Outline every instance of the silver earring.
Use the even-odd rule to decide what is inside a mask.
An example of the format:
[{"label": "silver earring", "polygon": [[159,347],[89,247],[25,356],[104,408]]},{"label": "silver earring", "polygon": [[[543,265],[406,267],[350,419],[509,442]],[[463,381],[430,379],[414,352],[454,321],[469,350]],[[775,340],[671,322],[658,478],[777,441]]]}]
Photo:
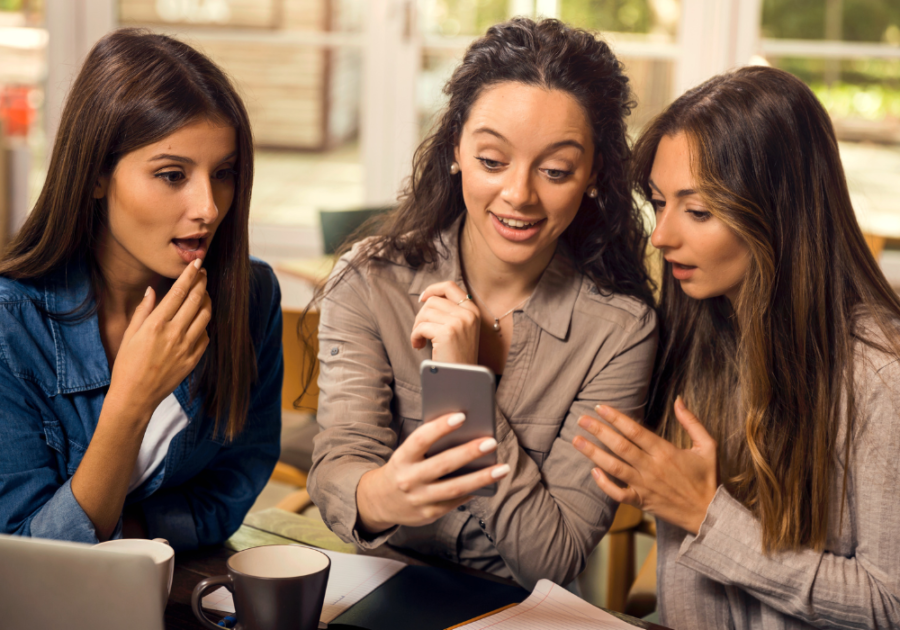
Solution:
[{"label": "silver earring", "polygon": [[450,167],[450,171],[451,175],[455,175],[459,173],[460,172],[460,168],[459,164],[455,161],[451,163]]},{"label": "silver earring", "polygon": [[587,191],[587,196],[592,199],[596,199],[598,197],[599,193],[598,188],[595,186],[591,186]]}]

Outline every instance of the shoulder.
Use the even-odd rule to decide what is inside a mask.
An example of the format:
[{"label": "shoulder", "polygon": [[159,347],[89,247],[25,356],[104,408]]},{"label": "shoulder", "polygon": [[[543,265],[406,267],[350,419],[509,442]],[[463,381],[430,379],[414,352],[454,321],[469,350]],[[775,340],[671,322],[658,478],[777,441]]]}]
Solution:
[{"label": "shoulder", "polygon": [[855,328],[853,380],[858,416],[857,429],[870,439],[875,435],[877,440],[896,440],[896,436],[900,436],[900,356],[897,351],[900,347],[900,319],[890,318],[883,322],[884,329],[871,316],[858,318]]},{"label": "shoulder", "polygon": [[0,276],[0,307],[8,305],[26,302],[29,303],[42,303],[44,299],[43,282],[32,280],[16,280],[6,277]]},{"label": "shoulder", "polygon": [[373,236],[355,243],[352,249],[339,258],[327,282],[326,293],[340,289],[338,285],[344,285],[350,290],[369,292],[384,283],[408,287],[418,270],[407,263],[399,252],[389,251],[381,247],[379,241]]},{"label": "shoulder", "polygon": [[612,292],[608,292],[597,288],[593,281],[584,275],[579,297],[576,306],[577,310],[592,318],[605,320],[627,332],[653,331],[657,326],[657,317],[656,310],[637,298]]}]

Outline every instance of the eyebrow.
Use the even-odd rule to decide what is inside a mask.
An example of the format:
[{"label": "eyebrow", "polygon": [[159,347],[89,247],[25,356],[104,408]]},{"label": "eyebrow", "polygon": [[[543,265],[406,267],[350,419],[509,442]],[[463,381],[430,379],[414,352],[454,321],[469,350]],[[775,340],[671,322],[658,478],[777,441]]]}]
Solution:
[{"label": "eyebrow", "polygon": [[[197,164],[194,160],[188,157],[171,154],[160,154],[153,157],[148,160],[151,162],[165,160],[170,160],[185,164],[192,165]],[[233,151],[218,162],[223,162],[229,160],[237,155],[237,151]]]},{"label": "eyebrow", "polygon": [[[680,198],[692,195],[697,194],[697,191],[693,189],[684,189],[677,191],[675,197]],[[648,181],[649,186],[659,194],[664,196],[662,192],[655,184],[651,178]]]},{"label": "eyebrow", "polygon": [[[585,150],[582,144],[575,140],[569,139],[557,142],[550,145],[546,148],[545,153],[562,147],[570,146],[579,150],[583,153]],[[481,127],[473,130],[473,135],[481,133],[492,135],[505,142],[511,144],[508,139],[498,132],[488,127]]]}]

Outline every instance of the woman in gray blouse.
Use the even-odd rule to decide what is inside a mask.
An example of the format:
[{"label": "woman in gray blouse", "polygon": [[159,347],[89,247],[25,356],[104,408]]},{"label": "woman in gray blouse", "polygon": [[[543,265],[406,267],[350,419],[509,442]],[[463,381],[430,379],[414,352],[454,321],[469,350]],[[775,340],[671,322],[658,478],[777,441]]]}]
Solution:
[{"label": "woman in gray blouse", "polygon": [[855,220],[830,119],[811,91],[790,73],[756,66],[717,77],[682,96],[647,129],[635,147],[635,182],[656,209],[657,224],[651,240],[665,258],[661,308],[661,350],[647,417],[659,435],[636,424],[610,406],[599,407],[598,414],[621,433],[585,416],[581,421],[617,458],[576,436],[573,443],[596,463],[595,482],[607,495],[655,514],[659,525],[658,587],[661,622],[675,628],[900,628],[900,396],[900,301],[884,278]]},{"label": "woman in gray blouse", "polygon": [[[616,503],[588,488],[591,465],[572,448],[577,419],[601,401],[613,401],[639,415],[645,401],[657,343],[652,297],[643,263],[646,239],[626,178],[627,146],[625,119],[632,105],[627,79],[608,46],[593,35],[556,22],[518,19],[491,28],[486,36],[473,43],[444,90],[450,101],[434,132],[416,154],[412,180],[397,209],[375,235],[344,254],[327,285],[320,306],[320,389],[318,420],[322,430],[315,443],[309,489],[327,524],[341,537],[368,548],[388,542],[516,579],[529,589],[541,577],[565,584],[574,578],[613,519]],[[496,438],[478,440],[426,459],[427,447],[456,427],[447,416],[423,424],[418,364],[428,359],[489,366],[501,378],[497,391]],[[495,449],[497,466],[445,481],[442,476]],[[474,489],[496,483],[495,496],[471,498]]]}]

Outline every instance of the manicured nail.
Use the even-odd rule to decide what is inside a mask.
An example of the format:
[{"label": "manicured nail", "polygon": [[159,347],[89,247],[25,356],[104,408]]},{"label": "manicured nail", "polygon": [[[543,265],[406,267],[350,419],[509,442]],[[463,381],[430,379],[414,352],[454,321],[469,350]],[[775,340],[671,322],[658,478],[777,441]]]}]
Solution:
[{"label": "manicured nail", "polygon": [[601,479],[601,475],[600,470],[599,468],[593,468],[591,471],[592,476],[596,479]]},{"label": "manicured nail", "polygon": [[420,303],[423,302],[424,294],[420,294],[418,300]]},{"label": "manicured nail", "polygon": [[579,419],[577,425],[586,430],[587,430],[591,427],[592,419],[584,416]]},{"label": "manicured nail", "polygon": [[510,470],[511,470],[509,464],[504,464],[499,467],[494,469],[491,473],[492,478],[499,479],[504,477],[509,474]]},{"label": "manicured nail", "polygon": [[193,262],[194,267],[198,269],[200,269],[202,264],[202,259],[198,258]]},{"label": "manicured nail", "polygon": [[450,426],[456,426],[463,423],[466,419],[466,415],[463,413],[454,413],[448,418],[447,423]]},{"label": "manicured nail", "polygon": [[497,446],[497,441],[493,438],[488,438],[482,442],[479,446],[480,452],[484,453],[488,453],[494,450]]},{"label": "manicured nail", "polygon": [[586,441],[580,436],[576,436],[573,440],[574,447],[580,451],[584,450],[586,445]]},{"label": "manicured nail", "polygon": [[148,286],[145,292],[144,296],[145,298],[150,295],[151,288],[152,287]]}]

